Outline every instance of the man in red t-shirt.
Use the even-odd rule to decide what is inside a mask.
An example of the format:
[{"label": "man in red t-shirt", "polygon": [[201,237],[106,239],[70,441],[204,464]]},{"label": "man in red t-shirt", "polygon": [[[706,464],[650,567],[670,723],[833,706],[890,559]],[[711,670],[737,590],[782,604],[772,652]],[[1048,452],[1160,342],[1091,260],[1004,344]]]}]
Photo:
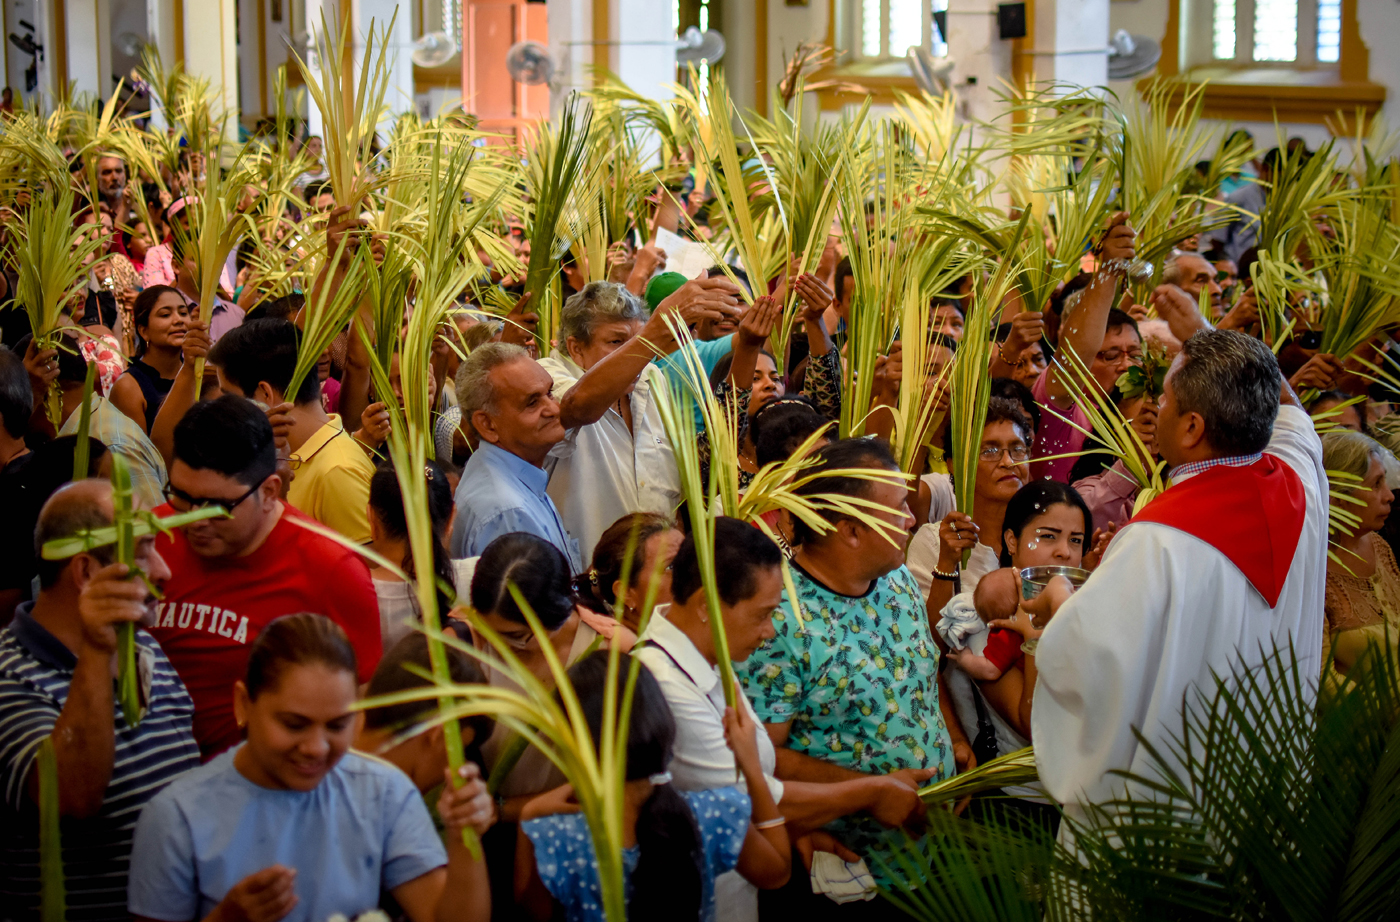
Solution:
[{"label": "man in red t-shirt", "polygon": [[367,568],[357,555],[335,542],[294,523],[310,520],[281,501],[272,428],[257,404],[240,397],[226,396],[191,407],[174,430],[174,456],[161,515],[212,504],[224,505],[231,517],[197,522],[158,539],[157,546],[173,574],[165,583],[152,631],[188,689],[195,704],[194,733],[205,760],[241,741],[233,710],[233,684],[245,676],[249,646],[268,623],[282,615],[309,612],[327,616],[344,629],[356,651],[360,682],[369,680],[382,653],[377,600]]}]

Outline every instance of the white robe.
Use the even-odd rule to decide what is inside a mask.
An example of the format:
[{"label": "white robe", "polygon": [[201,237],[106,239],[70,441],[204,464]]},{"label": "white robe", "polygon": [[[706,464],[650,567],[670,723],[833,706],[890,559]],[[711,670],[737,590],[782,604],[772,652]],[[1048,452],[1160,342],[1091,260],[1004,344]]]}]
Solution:
[{"label": "white robe", "polygon": [[1308,416],[1296,407],[1282,406],[1267,451],[1288,465],[1301,478],[1307,514],[1278,604],[1272,609],[1230,560],[1208,543],[1169,526],[1147,522],[1130,524],[1113,540],[1098,570],[1060,609],[1042,635],[1037,652],[1038,682],[1033,702],[1032,727],[1037,766],[1043,785],[1072,817],[1083,818],[1079,803],[1101,803],[1123,793],[1123,780],[1109,771],[1126,770],[1155,779],[1154,763],[1132,733],[1136,727],[1164,755],[1181,733],[1183,697],[1193,688],[1212,693],[1215,675],[1227,676],[1232,667],[1256,665],[1277,646],[1285,650],[1291,639],[1298,654],[1300,672],[1313,691],[1321,669],[1327,536],[1328,490],[1320,443]]}]

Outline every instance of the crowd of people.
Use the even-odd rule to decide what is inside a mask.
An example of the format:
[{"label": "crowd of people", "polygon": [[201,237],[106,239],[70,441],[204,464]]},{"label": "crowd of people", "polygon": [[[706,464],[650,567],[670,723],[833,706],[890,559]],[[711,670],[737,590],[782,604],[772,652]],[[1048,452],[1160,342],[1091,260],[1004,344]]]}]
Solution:
[{"label": "crowd of people", "polygon": [[[516,306],[499,317],[470,289],[431,357],[432,457],[422,470],[448,671],[456,685],[521,690],[484,633],[503,639],[521,668],[548,686],[562,663],[596,741],[606,732],[610,650],[642,663],[631,703],[621,823],[630,918],[888,918],[880,899],[909,843],[932,850],[919,789],[1033,745],[1040,779],[957,805],[974,817],[1007,810],[1051,827],[1120,791],[1119,771],[1147,771],[1149,747],[1168,750],[1187,691],[1275,646],[1292,647],[1306,675],[1339,677],[1400,618],[1392,491],[1400,482],[1390,390],[1351,357],[1268,341],[1247,266],[1255,257],[1246,218],[1179,242],[1143,304],[1123,281],[1135,253],[1134,215],[1114,214],[1048,304],[1001,304],[969,507],[956,508],[950,417],[939,411],[908,481],[855,474],[902,471],[886,439],[838,435],[855,274],[837,234],[812,270],[754,289],[732,266],[681,276],[655,242],[620,242],[606,279],[587,280],[565,256],[557,333],[543,350],[522,278],[494,274]],[[6,247],[0,302],[0,790],[0,917],[37,918],[40,902],[40,743],[54,748],[68,918],[235,922],[351,918],[373,909],[419,922],[603,918],[599,855],[562,769],[504,723],[476,713],[458,721],[467,757],[455,778],[435,701],[357,704],[431,685],[405,496],[384,450],[393,400],[368,374],[367,342],[347,326],[295,390],[305,295],[265,298],[245,250],[233,249],[213,312],[201,320],[197,267],[177,226],[201,192],[190,174],[159,189],[116,154],[92,152],[98,186],[72,224],[102,241],[55,346],[39,343],[16,299],[19,267]],[[711,548],[698,547],[662,405],[691,362],[702,368],[736,432],[697,434],[704,469],[736,465],[743,491],[765,467],[809,450],[797,496],[850,498],[866,513],[770,514],[766,527],[720,515]],[[218,505],[228,514],[139,536],[130,566],[106,545],[47,560],[45,543],[110,527],[119,508],[109,478],[114,455],[127,462],[136,507],[162,517]],[[945,410],[976,284],[968,277],[928,303],[929,399]],[[1148,503],[1085,401],[1109,404],[1129,423],[1149,467],[1165,463],[1171,487]],[[351,228],[311,137],[290,209]],[[690,180],[658,192],[658,222],[702,240],[713,214]],[[115,688],[118,628],[137,629],[141,721],[128,723]],[[1275,149],[1239,177],[1230,201],[1260,211],[1283,161]],[[901,394],[896,343],[858,416],[895,407]],[[1021,572],[1041,566],[1073,573],[1026,599]],[[712,620],[720,618],[739,688],[724,689]],[[770,350],[789,292],[797,307],[787,356]],[[1350,515],[1329,552],[1329,504]],[[712,556],[720,610],[707,604],[705,559]],[[1158,380],[1129,392],[1130,371]]]}]

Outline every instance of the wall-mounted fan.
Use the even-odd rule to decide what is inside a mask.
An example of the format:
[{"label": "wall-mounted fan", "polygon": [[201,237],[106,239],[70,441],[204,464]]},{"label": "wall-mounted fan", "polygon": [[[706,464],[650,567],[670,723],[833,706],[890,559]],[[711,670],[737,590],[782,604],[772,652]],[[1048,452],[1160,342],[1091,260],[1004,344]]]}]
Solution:
[{"label": "wall-mounted fan", "polygon": [[533,41],[520,41],[511,46],[506,54],[506,67],[511,77],[518,82],[527,85],[537,85],[548,84],[552,81],[556,69],[547,49],[543,44]]},{"label": "wall-mounted fan", "polygon": [[726,50],[726,42],[722,34],[715,30],[706,30],[702,33],[698,27],[692,26],[684,31],[677,42],[676,59],[679,64],[708,62],[712,63],[721,60]]},{"label": "wall-mounted fan", "polygon": [[909,47],[907,54],[907,60],[914,78],[921,89],[928,93],[937,95],[948,91],[951,87],[951,79],[955,63],[952,57],[936,58],[923,46]]},{"label": "wall-mounted fan", "polygon": [[458,51],[457,45],[452,36],[446,31],[436,31],[424,34],[413,43],[412,60],[415,65],[425,68],[435,68],[448,63]]},{"label": "wall-mounted fan", "polygon": [[1155,68],[1161,57],[1162,51],[1159,43],[1150,37],[1131,34],[1121,29],[1114,34],[1109,44],[1108,67],[1108,77],[1115,80],[1132,78],[1147,73]]}]

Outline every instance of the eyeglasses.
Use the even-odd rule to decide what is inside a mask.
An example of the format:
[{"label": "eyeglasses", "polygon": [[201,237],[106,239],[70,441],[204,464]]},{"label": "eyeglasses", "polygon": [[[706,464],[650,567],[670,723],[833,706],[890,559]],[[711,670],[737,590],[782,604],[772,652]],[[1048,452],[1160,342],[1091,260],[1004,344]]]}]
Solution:
[{"label": "eyeglasses", "polygon": [[170,504],[178,509],[182,504],[185,508],[178,511],[188,511],[215,506],[221,506],[230,513],[238,506],[258,491],[266,480],[265,478],[236,499],[198,497],[194,497],[175,487],[167,481],[162,490],[164,497]]},{"label": "eyeglasses", "polygon": [[1142,352],[1139,350],[1126,350],[1114,348],[1096,353],[1097,359],[1109,364],[1114,364],[1118,362],[1126,355],[1131,363],[1137,364],[1142,362]]},{"label": "eyeglasses", "polygon": [[991,462],[999,462],[1004,454],[1010,457],[1012,463],[1020,463],[1026,461],[1029,456],[1029,450],[1023,443],[1009,447],[986,446],[981,450],[980,457],[982,461]]}]

